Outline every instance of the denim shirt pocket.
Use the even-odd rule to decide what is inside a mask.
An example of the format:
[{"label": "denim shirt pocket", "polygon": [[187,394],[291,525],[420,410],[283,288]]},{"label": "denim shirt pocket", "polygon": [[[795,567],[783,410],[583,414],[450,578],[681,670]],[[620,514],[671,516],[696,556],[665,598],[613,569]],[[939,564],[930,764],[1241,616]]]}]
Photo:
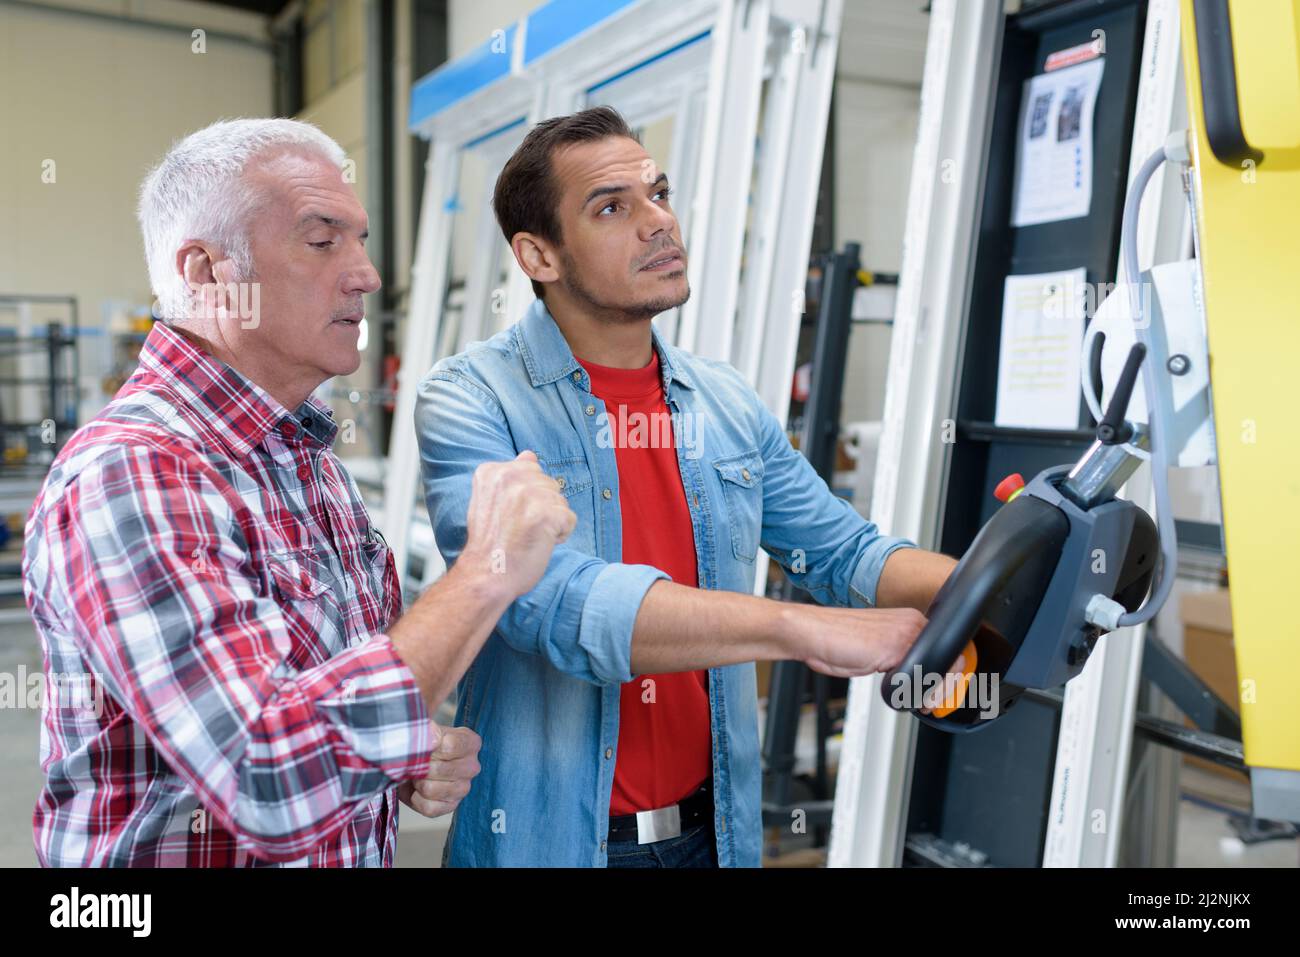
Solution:
[{"label": "denim shirt pocket", "polygon": [[731,534],[733,554],[740,561],[750,564],[754,562],[760,542],[763,510],[763,460],[757,449],[717,459],[712,462],[722,486]]},{"label": "denim shirt pocket", "polygon": [[561,492],[578,519],[577,526],[567,543],[589,554],[595,554],[594,508],[592,495],[593,483],[592,474],[585,457],[581,455],[551,457],[539,456],[539,464],[543,471],[555,479]]}]

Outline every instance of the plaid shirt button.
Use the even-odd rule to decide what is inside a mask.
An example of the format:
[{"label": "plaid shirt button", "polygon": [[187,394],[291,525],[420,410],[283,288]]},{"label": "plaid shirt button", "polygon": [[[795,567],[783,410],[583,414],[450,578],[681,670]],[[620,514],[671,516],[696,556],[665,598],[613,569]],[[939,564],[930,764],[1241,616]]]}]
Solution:
[{"label": "plaid shirt button", "polygon": [[298,478],[304,482],[309,480],[312,474],[309,466],[304,464],[299,466],[296,473]]}]

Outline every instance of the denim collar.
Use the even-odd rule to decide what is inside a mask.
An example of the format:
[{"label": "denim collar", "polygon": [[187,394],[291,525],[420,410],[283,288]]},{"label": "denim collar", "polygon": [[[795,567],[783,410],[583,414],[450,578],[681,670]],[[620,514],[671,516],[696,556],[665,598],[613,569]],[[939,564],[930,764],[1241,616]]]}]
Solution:
[{"label": "denim collar", "polygon": [[[535,299],[515,328],[515,337],[534,388],[576,375],[575,381],[589,388],[587,373],[577,360],[563,335],[541,299]],[[658,354],[665,387],[671,381],[693,390],[695,386],[687,371],[678,364],[674,364],[669,349],[656,328],[652,325],[652,341]]]}]

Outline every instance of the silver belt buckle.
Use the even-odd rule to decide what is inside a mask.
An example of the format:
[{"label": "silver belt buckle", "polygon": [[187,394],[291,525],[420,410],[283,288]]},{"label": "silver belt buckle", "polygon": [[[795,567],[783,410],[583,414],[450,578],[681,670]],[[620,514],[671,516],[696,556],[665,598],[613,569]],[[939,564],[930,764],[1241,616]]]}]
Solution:
[{"label": "silver belt buckle", "polygon": [[638,844],[642,845],[680,836],[681,832],[681,818],[679,806],[675,804],[664,808],[636,813],[638,837]]}]

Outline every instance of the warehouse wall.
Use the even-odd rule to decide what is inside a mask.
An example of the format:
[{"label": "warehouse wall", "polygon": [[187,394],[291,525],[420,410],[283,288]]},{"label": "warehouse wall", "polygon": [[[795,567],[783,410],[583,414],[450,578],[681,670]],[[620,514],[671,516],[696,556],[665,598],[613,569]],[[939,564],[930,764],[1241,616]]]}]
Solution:
[{"label": "warehouse wall", "polygon": [[[0,129],[5,144],[0,156],[0,294],[73,294],[80,300],[80,325],[99,328],[116,303],[151,304],[151,294],[134,207],[141,178],[176,139],[223,116],[270,114],[272,92],[270,51],[265,46],[217,34],[224,32],[251,39],[264,35],[264,18],[203,4],[173,0],[85,3],[61,0],[57,5],[0,4]],[[84,386],[83,421],[107,400],[100,387],[108,342],[102,337],[87,339],[81,352]],[[168,25],[130,24],[71,10],[127,15]],[[206,52],[194,52],[191,29],[206,29]],[[0,313],[0,323],[13,323],[13,316]]]},{"label": "warehouse wall", "polygon": [[450,58],[454,59],[466,53],[490,39],[493,30],[504,27],[520,19],[543,4],[543,0],[450,0],[448,17]]},{"label": "warehouse wall", "polygon": [[373,0],[308,0],[304,5],[303,89],[304,106],[297,117],[315,124],[336,140],[355,163],[355,188],[361,203],[368,206],[377,184],[371,181],[367,152],[366,79],[367,9]]}]

